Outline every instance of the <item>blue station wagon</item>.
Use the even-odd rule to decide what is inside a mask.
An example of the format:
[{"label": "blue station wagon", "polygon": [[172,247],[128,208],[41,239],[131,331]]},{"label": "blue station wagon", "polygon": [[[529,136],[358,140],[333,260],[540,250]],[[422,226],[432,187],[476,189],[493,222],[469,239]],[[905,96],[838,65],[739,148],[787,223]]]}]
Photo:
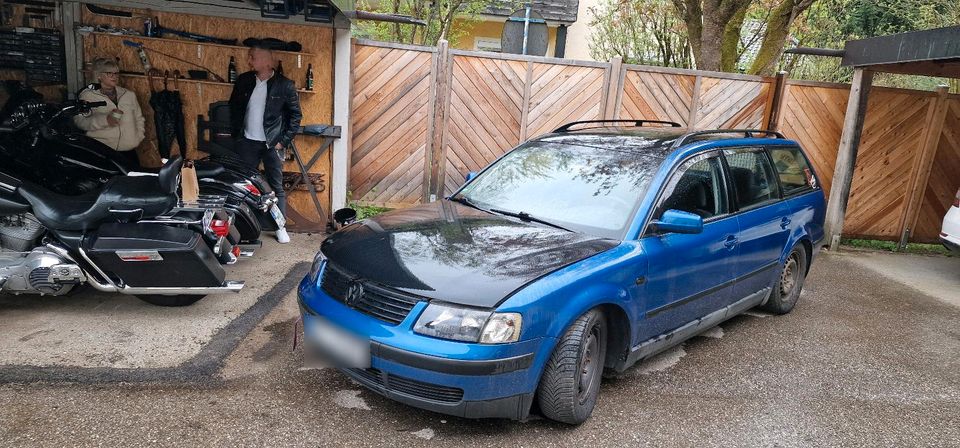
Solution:
[{"label": "blue station wagon", "polygon": [[823,235],[825,199],[812,167],[799,145],[775,132],[752,130],[683,131],[673,122],[631,121],[614,126],[609,122],[574,122],[510,150],[445,199],[351,223],[325,240],[298,292],[309,347],[335,362],[346,375],[383,396],[421,408],[464,417],[527,418],[534,403],[547,418],[571,424],[583,423],[594,409],[604,369],[619,372],[753,307],[784,315],[794,307]]}]

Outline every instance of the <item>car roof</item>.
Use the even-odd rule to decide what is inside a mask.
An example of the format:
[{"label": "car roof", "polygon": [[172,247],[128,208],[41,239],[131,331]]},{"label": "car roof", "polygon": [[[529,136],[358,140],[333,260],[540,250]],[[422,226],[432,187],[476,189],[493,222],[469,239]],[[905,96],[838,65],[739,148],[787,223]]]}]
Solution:
[{"label": "car roof", "polygon": [[739,133],[713,133],[691,135],[684,139],[679,147],[673,147],[677,140],[691,132],[687,128],[667,127],[638,127],[596,126],[569,131],[549,133],[530,140],[608,149],[614,145],[618,150],[638,154],[642,153],[665,158],[675,151],[686,155],[724,146],[783,145],[798,145],[795,141],[783,138],[747,137]]}]

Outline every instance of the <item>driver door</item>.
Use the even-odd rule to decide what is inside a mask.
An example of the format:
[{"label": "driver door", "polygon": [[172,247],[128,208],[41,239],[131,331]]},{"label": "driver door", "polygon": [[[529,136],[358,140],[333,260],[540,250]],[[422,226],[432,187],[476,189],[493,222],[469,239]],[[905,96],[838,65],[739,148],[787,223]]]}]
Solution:
[{"label": "driver door", "polygon": [[667,210],[673,209],[698,214],[704,219],[703,232],[695,234],[663,233],[647,231],[641,241],[648,260],[648,273],[646,281],[646,318],[637,343],[674,329],[725,306],[730,300],[739,245],[737,241],[739,226],[736,216],[731,216],[723,168],[718,153],[708,153],[686,161],[671,177],[661,193],[651,219],[656,220]]}]

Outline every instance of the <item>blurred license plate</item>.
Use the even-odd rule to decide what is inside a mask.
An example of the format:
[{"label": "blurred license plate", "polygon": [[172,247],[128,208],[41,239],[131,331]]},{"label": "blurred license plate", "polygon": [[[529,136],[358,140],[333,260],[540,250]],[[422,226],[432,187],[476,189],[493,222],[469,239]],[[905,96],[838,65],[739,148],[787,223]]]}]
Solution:
[{"label": "blurred license plate", "polygon": [[314,317],[309,319],[310,327],[308,338],[316,353],[322,357],[324,361],[328,362],[337,367],[358,368],[370,368],[370,345],[369,340],[357,336],[322,317]]},{"label": "blurred license plate", "polygon": [[270,208],[269,212],[275,221],[278,227],[281,228],[285,227],[285,219],[279,208],[275,203]]}]

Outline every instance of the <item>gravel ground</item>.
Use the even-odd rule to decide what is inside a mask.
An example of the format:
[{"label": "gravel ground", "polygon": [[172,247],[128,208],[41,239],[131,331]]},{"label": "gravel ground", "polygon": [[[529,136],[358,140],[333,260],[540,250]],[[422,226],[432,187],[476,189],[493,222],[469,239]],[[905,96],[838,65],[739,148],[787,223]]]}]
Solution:
[{"label": "gravel ground", "polygon": [[815,263],[799,306],[790,315],[779,317],[753,313],[736,318],[603,384],[600,400],[591,420],[578,427],[567,427],[534,417],[526,422],[463,420],[406,407],[367,391],[329,369],[306,368],[301,350],[292,348],[298,309],[292,292],[239,345],[218,375],[187,383],[123,383],[97,384],[49,383],[0,385],[0,446],[237,445],[290,446],[700,446],[960,446],[960,309],[891,280],[853,260],[858,254],[823,255]]}]

